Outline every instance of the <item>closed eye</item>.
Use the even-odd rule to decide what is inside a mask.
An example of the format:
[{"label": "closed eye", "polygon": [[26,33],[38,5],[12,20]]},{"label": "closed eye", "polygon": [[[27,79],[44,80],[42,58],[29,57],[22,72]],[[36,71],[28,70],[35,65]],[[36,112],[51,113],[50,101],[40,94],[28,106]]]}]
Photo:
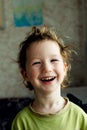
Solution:
[{"label": "closed eye", "polygon": [[39,62],[36,62],[32,63],[32,65],[37,65],[41,63]]},{"label": "closed eye", "polygon": [[52,59],[51,62],[56,62],[60,60],[57,59]]}]

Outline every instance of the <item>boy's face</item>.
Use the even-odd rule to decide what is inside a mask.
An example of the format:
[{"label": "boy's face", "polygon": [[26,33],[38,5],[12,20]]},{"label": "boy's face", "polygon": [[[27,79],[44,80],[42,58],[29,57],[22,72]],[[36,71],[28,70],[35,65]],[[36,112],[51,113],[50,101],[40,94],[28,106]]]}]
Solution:
[{"label": "boy's face", "polygon": [[67,67],[66,63],[63,62],[63,59],[60,53],[60,49],[57,43],[53,41],[49,40],[45,40],[43,41],[42,41],[38,43],[33,43],[27,50],[26,54],[27,58],[26,65],[26,71],[23,71],[22,74],[25,80],[31,83],[33,86],[35,90],[35,91],[44,92],[49,92],[54,91],[60,87],[62,83],[67,71]]}]

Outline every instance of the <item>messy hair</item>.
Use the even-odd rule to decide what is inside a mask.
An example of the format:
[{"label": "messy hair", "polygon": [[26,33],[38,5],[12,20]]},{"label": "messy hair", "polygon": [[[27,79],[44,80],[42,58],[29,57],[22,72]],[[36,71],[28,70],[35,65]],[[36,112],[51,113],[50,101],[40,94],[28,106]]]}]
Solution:
[{"label": "messy hair", "polygon": [[[57,42],[57,43],[59,46],[61,55],[62,55],[63,60],[67,65],[67,74],[65,78],[64,79],[64,80],[61,85],[63,87],[67,86],[69,83],[69,79],[68,81],[69,74],[71,67],[71,49],[70,45],[65,45],[63,42],[63,40],[61,40],[60,36],[57,35],[56,31],[55,31],[52,29],[44,25],[45,26],[37,27],[32,27],[31,31],[30,31],[24,41],[20,43],[20,48],[18,56],[18,62],[20,70],[25,70],[26,72],[26,63],[27,59],[26,54],[27,49],[29,48],[31,44],[46,40],[51,40]],[[33,90],[33,88],[32,84],[29,83],[31,82],[23,81],[26,87],[27,87],[31,90]]]}]

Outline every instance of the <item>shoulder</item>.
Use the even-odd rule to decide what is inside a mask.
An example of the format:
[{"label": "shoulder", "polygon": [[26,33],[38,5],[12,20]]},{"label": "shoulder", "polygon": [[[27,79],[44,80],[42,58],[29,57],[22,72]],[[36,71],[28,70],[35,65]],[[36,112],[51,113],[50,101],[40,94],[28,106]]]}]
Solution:
[{"label": "shoulder", "polygon": [[66,111],[67,109],[70,113],[74,113],[74,115],[77,114],[87,116],[86,112],[79,106],[76,104],[70,101],[69,100],[66,96],[65,98],[67,102],[66,107],[65,105]]},{"label": "shoulder", "polygon": [[29,106],[23,108],[23,109],[18,112],[14,119],[16,118],[17,120],[17,118],[21,118],[27,115],[29,111],[28,107]]},{"label": "shoulder", "polygon": [[70,105],[69,105],[72,110],[77,111],[81,113],[86,114],[85,112],[81,107],[74,103],[70,101],[69,102]]},{"label": "shoulder", "polygon": [[[22,130],[23,126],[24,128],[24,123],[29,116],[28,117],[29,113],[28,115],[29,111],[28,107],[26,107],[24,108],[19,112],[17,114],[13,120],[11,128],[13,129],[11,130],[18,130],[20,128]],[[18,129],[18,127],[19,127],[19,128]]]},{"label": "shoulder", "polygon": [[25,119],[27,115],[28,117],[28,110],[29,112],[28,107],[24,107],[23,109],[19,111],[13,120],[13,122],[19,122],[23,120],[24,120],[24,117]]},{"label": "shoulder", "polygon": [[75,117],[77,117],[82,120],[86,120],[87,123],[87,114],[81,107],[74,103],[70,101],[69,102],[69,109],[70,113],[73,113],[71,115]]}]

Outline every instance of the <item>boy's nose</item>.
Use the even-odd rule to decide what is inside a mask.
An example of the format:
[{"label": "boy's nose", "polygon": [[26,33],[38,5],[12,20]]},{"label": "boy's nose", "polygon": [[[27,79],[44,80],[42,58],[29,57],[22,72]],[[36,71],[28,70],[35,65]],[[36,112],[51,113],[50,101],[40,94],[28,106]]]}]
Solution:
[{"label": "boy's nose", "polygon": [[50,63],[44,63],[42,67],[43,72],[50,72],[52,69],[52,67]]}]

